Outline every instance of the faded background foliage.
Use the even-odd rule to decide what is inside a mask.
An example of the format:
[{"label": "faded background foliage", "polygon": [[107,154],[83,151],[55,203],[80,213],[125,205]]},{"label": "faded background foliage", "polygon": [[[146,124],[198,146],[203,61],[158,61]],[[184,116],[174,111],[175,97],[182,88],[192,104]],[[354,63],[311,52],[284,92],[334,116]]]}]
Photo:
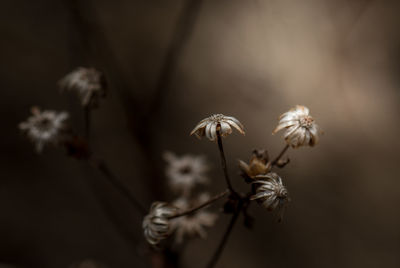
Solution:
[{"label": "faded background foliage", "polygon": [[[281,173],[293,198],[283,223],[278,225],[271,214],[256,205],[250,208],[256,219],[254,230],[247,230],[239,221],[219,262],[220,267],[400,267],[399,160],[399,96],[400,6],[398,1],[330,0],[179,0],[106,1],[2,0],[0,10],[1,56],[0,75],[2,127],[0,158],[0,257],[1,267],[69,267],[80,260],[93,259],[109,267],[150,267],[149,255],[141,231],[141,217],[130,205],[99,173],[82,162],[66,157],[64,151],[47,148],[40,157],[34,153],[33,146],[20,135],[16,125],[28,116],[30,107],[35,104],[45,109],[69,110],[75,127],[83,130],[83,114],[76,97],[59,93],[56,82],[76,66],[94,66],[105,71],[110,85],[109,96],[93,114],[92,143],[96,155],[106,160],[112,169],[147,208],[153,200],[171,200],[175,197],[167,190],[162,171],[165,165],[161,155],[165,150],[206,155],[212,165],[210,192],[216,193],[224,188],[216,145],[187,135],[198,121],[214,112],[236,116],[246,127],[246,137],[235,134],[224,140],[230,169],[235,186],[245,191],[247,187],[237,175],[236,158],[247,160],[253,148],[266,148],[275,156],[283,145],[280,135],[270,135],[280,114],[296,104],[307,105],[325,132],[318,147],[288,151],[292,162]],[[230,217],[222,215],[206,240],[195,239],[188,244],[181,260],[182,267],[204,267],[216,246]]]}]

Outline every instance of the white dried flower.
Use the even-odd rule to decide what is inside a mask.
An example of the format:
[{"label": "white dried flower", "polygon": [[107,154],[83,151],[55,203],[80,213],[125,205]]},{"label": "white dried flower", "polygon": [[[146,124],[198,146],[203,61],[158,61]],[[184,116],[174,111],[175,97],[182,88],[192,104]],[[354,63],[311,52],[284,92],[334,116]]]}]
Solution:
[{"label": "white dried flower", "polygon": [[279,123],[273,132],[273,134],[285,128],[287,129],[284,135],[286,142],[294,148],[306,145],[313,146],[319,141],[319,136],[321,132],[318,125],[314,121],[314,120],[309,114],[309,110],[306,106],[297,105],[296,107],[291,109],[287,112],[283,114],[279,118]]},{"label": "white dried flower", "polygon": [[219,131],[220,135],[224,137],[232,133],[231,127],[236,128],[241,134],[245,134],[243,125],[235,118],[230,116],[226,116],[221,114],[214,114],[209,117],[202,120],[195,127],[190,134],[191,135],[195,134],[199,138],[206,136],[209,140],[214,141],[217,137],[217,131]]},{"label": "white dried flower", "polygon": [[204,156],[197,156],[188,154],[180,157],[171,152],[164,152],[164,158],[168,163],[168,165],[165,172],[170,186],[174,191],[183,193],[185,195],[189,194],[193,187],[197,184],[204,184],[208,183],[208,178],[205,173],[209,170],[209,167]]},{"label": "white dried flower", "polygon": [[68,90],[77,92],[83,106],[97,107],[100,99],[106,96],[106,88],[104,75],[99,71],[93,68],[89,68],[79,67],[67,75],[59,81],[59,85],[62,90]]},{"label": "white dried flower", "polygon": [[256,194],[250,197],[250,200],[256,200],[260,202],[263,206],[269,210],[282,209],[286,205],[289,200],[288,192],[285,186],[283,185],[282,180],[276,173],[269,173],[265,175],[260,175],[256,176],[257,180],[252,183],[258,185],[256,189]]},{"label": "white dried flower", "polygon": [[169,217],[172,217],[178,211],[175,207],[168,204],[164,202],[154,202],[151,207],[149,214],[145,216],[143,222],[142,226],[144,230],[144,234],[146,239],[149,243],[153,245],[157,245],[160,241],[166,238],[170,235],[172,230],[170,221]]},{"label": "white dried flower", "polygon": [[50,110],[40,111],[39,107],[33,107],[31,111],[33,115],[29,117],[26,121],[19,124],[19,128],[26,134],[28,138],[32,140],[35,144],[36,149],[39,154],[42,151],[44,144],[55,144],[61,140],[64,131],[66,127],[66,121],[69,116],[67,112],[57,112]]},{"label": "white dried flower", "polygon": [[[203,209],[188,215],[175,218],[172,220],[172,224],[175,231],[175,239],[176,243],[182,243],[185,236],[191,237],[198,236],[204,239],[207,235],[205,228],[210,227],[214,225],[218,217],[217,213],[213,213]],[[209,194],[203,193],[193,200],[189,200],[185,198],[180,198],[174,201],[173,203],[180,211],[184,211],[191,208],[199,205],[205,202],[210,199]]]}]

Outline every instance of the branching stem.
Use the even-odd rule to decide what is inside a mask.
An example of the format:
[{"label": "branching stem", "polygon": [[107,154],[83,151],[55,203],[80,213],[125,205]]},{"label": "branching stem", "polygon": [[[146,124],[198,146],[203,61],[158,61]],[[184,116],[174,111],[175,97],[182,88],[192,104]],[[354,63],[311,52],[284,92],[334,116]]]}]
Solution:
[{"label": "branching stem", "polygon": [[127,198],[130,202],[141,214],[146,215],[147,211],[140,202],[136,200],[136,199],[132,194],[120,181],[110,170],[104,161],[92,159],[89,159],[89,163],[100,171],[109,182],[123,195]]},{"label": "branching stem", "polygon": [[209,205],[222,198],[226,196],[231,192],[229,191],[231,190],[227,189],[226,190],[216,195],[205,202],[195,207],[194,207],[170,217],[170,219],[188,215]]},{"label": "branching stem", "polygon": [[278,162],[289,148],[289,146],[287,143],[286,145],[282,150],[280,153],[271,163],[272,166],[276,165]]},{"label": "branching stem", "polygon": [[207,266],[208,268],[212,268],[215,266],[225,247],[229,237],[238,218],[242,210],[245,201],[244,199],[240,199],[237,207],[223,236],[217,249],[209,262]]}]

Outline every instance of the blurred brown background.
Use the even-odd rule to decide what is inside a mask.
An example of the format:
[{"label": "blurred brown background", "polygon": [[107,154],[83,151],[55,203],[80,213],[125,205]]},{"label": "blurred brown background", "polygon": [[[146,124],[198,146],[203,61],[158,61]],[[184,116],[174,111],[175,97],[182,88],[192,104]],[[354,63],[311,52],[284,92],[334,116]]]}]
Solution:
[{"label": "blurred brown background", "polygon": [[[91,142],[95,153],[107,161],[112,169],[147,208],[153,200],[171,200],[175,197],[167,190],[162,171],[165,165],[161,155],[165,150],[206,155],[212,164],[210,192],[215,193],[224,188],[216,145],[205,140],[199,141],[187,134],[199,120],[213,113],[236,116],[246,126],[246,136],[232,135],[224,140],[231,174],[236,187],[246,191],[247,187],[237,175],[236,159],[248,160],[252,148],[266,148],[275,156],[283,145],[280,135],[271,136],[279,115],[296,104],[307,105],[325,133],[317,147],[288,151],[292,162],[281,172],[292,198],[283,223],[278,224],[270,213],[255,205],[250,208],[257,221],[254,230],[247,230],[239,221],[217,267],[400,267],[400,215],[398,207],[400,195],[398,152],[400,148],[398,119],[399,105],[400,5],[398,1],[260,0],[179,0],[106,1],[2,0],[0,10],[1,56],[0,75],[2,127],[0,161],[0,261],[7,267],[66,267],[85,259],[93,259],[110,267],[150,267],[149,256],[141,229],[142,216],[97,172],[82,162],[66,157],[62,150],[46,148],[42,155],[36,155],[31,144],[18,132],[17,124],[28,116],[30,107],[36,104],[44,109],[67,110],[71,113],[71,122],[79,130],[83,131],[83,113],[76,98],[70,94],[60,94],[56,84],[59,79],[77,66],[93,66],[104,70],[109,81],[109,96],[93,114]],[[194,239],[188,244],[181,260],[182,267],[204,267],[218,243],[230,216],[221,215],[216,227],[210,230],[207,240]]]}]

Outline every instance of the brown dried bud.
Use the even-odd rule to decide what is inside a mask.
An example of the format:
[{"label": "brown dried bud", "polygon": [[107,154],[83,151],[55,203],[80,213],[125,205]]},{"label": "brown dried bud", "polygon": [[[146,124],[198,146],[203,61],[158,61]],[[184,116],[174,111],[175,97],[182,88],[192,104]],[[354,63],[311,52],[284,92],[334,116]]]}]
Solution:
[{"label": "brown dried bud", "polygon": [[269,160],[268,153],[266,150],[261,149],[257,149],[253,151],[252,156],[248,164],[241,160],[239,160],[239,166],[243,174],[242,174],[245,179],[249,182],[253,181],[253,178],[258,175],[264,175],[268,173],[271,169],[271,164],[267,161]]}]

